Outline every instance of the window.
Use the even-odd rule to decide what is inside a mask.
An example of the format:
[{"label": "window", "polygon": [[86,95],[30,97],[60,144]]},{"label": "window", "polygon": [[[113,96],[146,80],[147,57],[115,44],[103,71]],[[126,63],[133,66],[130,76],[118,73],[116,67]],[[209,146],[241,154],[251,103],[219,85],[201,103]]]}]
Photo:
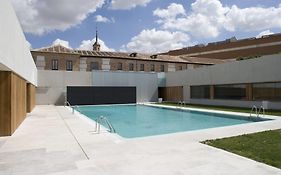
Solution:
[{"label": "window", "polygon": [[179,65],[178,70],[182,70],[182,66],[180,66]]},{"label": "window", "polygon": [[216,85],[214,88],[214,98],[217,99],[228,99],[233,100],[231,99],[240,100],[246,99],[246,85]]},{"label": "window", "polygon": [[152,69],[150,69],[153,73],[155,70],[155,65],[153,64],[149,65],[152,66],[150,68]]},{"label": "window", "polygon": [[277,101],[281,101],[281,83],[259,83],[257,84],[253,84],[253,100],[268,100]]},{"label": "window", "polygon": [[140,71],[144,71],[144,64],[140,64]]},{"label": "window", "polygon": [[165,66],[163,65],[160,66],[160,71],[163,72],[165,71]]},{"label": "window", "polygon": [[210,86],[191,86],[191,98],[200,99],[209,99],[210,97]]},{"label": "window", "polygon": [[133,63],[129,63],[129,71],[134,71],[134,64]]},{"label": "window", "polygon": [[117,70],[122,70],[122,63],[118,63],[117,66]]},{"label": "window", "polygon": [[99,63],[97,62],[91,62],[91,71],[94,70],[99,70]]},{"label": "window", "polygon": [[58,60],[57,59],[53,59],[52,62],[52,70],[58,70]]},{"label": "window", "polygon": [[73,69],[73,62],[71,60],[67,60],[66,63],[66,70],[68,71],[72,71]]}]

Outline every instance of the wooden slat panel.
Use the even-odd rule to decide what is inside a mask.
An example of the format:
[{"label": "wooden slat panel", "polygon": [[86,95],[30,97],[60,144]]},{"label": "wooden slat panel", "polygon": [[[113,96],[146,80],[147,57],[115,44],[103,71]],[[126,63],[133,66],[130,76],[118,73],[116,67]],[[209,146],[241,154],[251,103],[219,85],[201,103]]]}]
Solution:
[{"label": "wooden slat panel", "polygon": [[164,101],[172,101],[176,102],[184,100],[183,99],[183,87],[181,86],[176,86],[174,87],[167,87],[159,88],[159,96],[161,99],[162,97]]},{"label": "wooden slat panel", "polygon": [[11,124],[11,74],[10,72],[6,72],[0,71],[0,136],[7,136],[11,134],[11,127],[10,122]]},{"label": "wooden slat panel", "polygon": [[32,111],[35,106],[35,93],[36,95],[35,90],[36,92],[35,86],[29,83],[27,85],[27,105],[26,105],[27,107],[27,111],[28,113]]}]

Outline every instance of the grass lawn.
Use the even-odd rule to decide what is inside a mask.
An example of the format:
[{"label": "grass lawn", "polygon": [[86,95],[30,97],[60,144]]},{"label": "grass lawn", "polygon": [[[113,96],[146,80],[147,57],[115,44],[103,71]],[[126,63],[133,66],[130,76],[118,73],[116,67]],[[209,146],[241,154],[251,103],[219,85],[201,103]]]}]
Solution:
[{"label": "grass lawn", "polygon": [[[185,107],[196,108],[208,109],[217,110],[228,111],[235,112],[239,112],[250,113],[251,109],[249,108],[230,107],[222,106],[214,106],[204,105],[190,104],[186,104]],[[281,110],[265,110],[265,114],[268,115],[270,115],[281,116]],[[158,104],[165,105],[176,106],[180,106],[176,103],[168,102],[165,102],[161,103],[156,103]]]},{"label": "grass lawn", "polygon": [[244,135],[233,137],[214,140],[209,140],[202,142],[202,143],[218,148],[237,154],[257,161],[276,167],[281,169],[281,130],[271,130],[273,131],[268,131],[257,133]]}]

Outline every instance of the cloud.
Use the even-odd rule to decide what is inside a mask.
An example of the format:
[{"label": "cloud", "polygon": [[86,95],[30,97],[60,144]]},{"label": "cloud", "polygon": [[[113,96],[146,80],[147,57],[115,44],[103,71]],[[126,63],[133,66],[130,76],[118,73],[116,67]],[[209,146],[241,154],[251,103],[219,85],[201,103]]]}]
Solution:
[{"label": "cloud", "polygon": [[70,42],[63,40],[59,39],[55,39],[57,40],[53,41],[52,46],[57,45],[61,45],[67,48],[71,48],[70,49],[72,48],[69,43]]},{"label": "cloud", "polygon": [[134,37],[131,40],[127,45],[122,47],[123,52],[124,51],[133,51],[147,53],[154,53],[167,51],[171,49],[177,49],[186,46],[190,39],[188,35],[181,32],[172,32],[160,30],[152,29],[150,30],[144,30]]},{"label": "cloud", "polygon": [[107,23],[111,22],[109,19],[100,15],[96,15],[95,17],[95,21],[98,22]]},{"label": "cloud", "polygon": [[171,4],[166,8],[168,9],[161,9],[157,8],[157,9],[153,11],[153,15],[157,16],[161,18],[169,19],[173,18],[172,19],[178,16],[179,15],[185,15],[185,10],[183,6],[184,5],[173,3]]},{"label": "cloud", "polygon": [[30,42],[26,40],[26,44],[30,51],[31,49],[32,51],[32,46]]},{"label": "cloud", "polygon": [[[82,50],[93,50],[93,45],[95,42],[95,38],[91,40],[83,40],[80,45],[77,49]],[[115,51],[114,49],[107,46],[103,40],[99,39],[98,41],[101,47],[101,51],[107,51],[111,52]]]},{"label": "cloud", "polygon": [[263,36],[275,34],[269,30],[266,30],[261,32],[255,37],[257,38],[261,38]]},{"label": "cloud", "polygon": [[231,32],[238,31],[257,31],[264,30],[270,28],[281,28],[281,4],[277,7],[270,7],[266,8],[262,7],[258,7],[240,8],[235,5],[231,7],[225,6],[218,0],[197,0],[191,4],[191,9],[188,14],[181,4],[172,3],[165,9],[158,9],[154,10],[153,14],[158,17],[157,23],[159,23],[163,29],[175,30],[179,30],[187,33],[199,38],[214,38],[218,36],[222,30],[226,30]]},{"label": "cloud", "polygon": [[68,29],[81,23],[85,19],[86,19],[89,14],[95,12],[97,8],[101,8],[105,1],[106,0],[58,0],[60,1],[54,0],[12,0],[12,3],[22,26],[25,32],[40,35],[50,32],[55,30],[64,31]]},{"label": "cloud", "polygon": [[138,6],[145,6],[152,0],[112,0],[111,3],[111,9],[129,10],[130,9],[134,8]]}]

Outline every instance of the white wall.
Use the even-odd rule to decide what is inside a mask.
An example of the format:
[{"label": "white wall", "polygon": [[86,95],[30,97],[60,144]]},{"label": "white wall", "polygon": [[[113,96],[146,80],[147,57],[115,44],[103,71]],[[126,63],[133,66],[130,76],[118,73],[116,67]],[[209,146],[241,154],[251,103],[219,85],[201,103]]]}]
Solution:
[{"label": "white wall", "polygon": [[[281,54],[277,54],[275,55],[265,56],[258,58],[221,64],[212,66],[205,67],[174,72],[170,72],[166,73],[166,86],[184,86],[183,90],[184,100],[187,102],[199,104],[216,105],[231,106],[250,107],[253,105],[257,105],[259,106],[263,103],[260,101],[253,101],[231,100],[222,100],[194,99],[190,99],[190,86],[199,85],[207,85],[230,84],[248,83],[271,82],[281,82]],[[268,106],[272,109],[281,109],[281,102],[270,102]]]},{"label": "white wall", "polygon": [[9,0],[1,0],[0,3],[0,34],[0,69],[5,71],[9,70],[14,72],[32,84],[37,85],[37,70],[34,62],[32,58],[31,54],[21,27],[18,20],[13,8]]},{"label": "white wall", "polygon": [[166,73],[166,86],[173,86],[196,85],[203,85],[226,84],[232,84],[260,82],[268,82],[281,81],[281,72],[280,74],[281,66],[281,54],[275,54],[277,55],[264,56],[259,58],[233,62],[221,64],[199,68],[180,71],[174,72],[170,72]]},{"label": "white wall", "polygon": [[156,73],[134,72],[120,72],[98,71],[93,71],[93,86],[135,86],[137,89],[137,102],[149,102],[147,101],[153,102],[157,101],[158,95],[158,81],[157,75]]},{"label": "white wall", "polygon": [[66,87],[69,86],[91,86],[92,78],[91,72],[83,72],[75,71],[71,72],[65,71],[41,70],[38,70],[38,87],[36,91],[36,104],[50,104],[63,105],[65,100],[66,91]]}]

